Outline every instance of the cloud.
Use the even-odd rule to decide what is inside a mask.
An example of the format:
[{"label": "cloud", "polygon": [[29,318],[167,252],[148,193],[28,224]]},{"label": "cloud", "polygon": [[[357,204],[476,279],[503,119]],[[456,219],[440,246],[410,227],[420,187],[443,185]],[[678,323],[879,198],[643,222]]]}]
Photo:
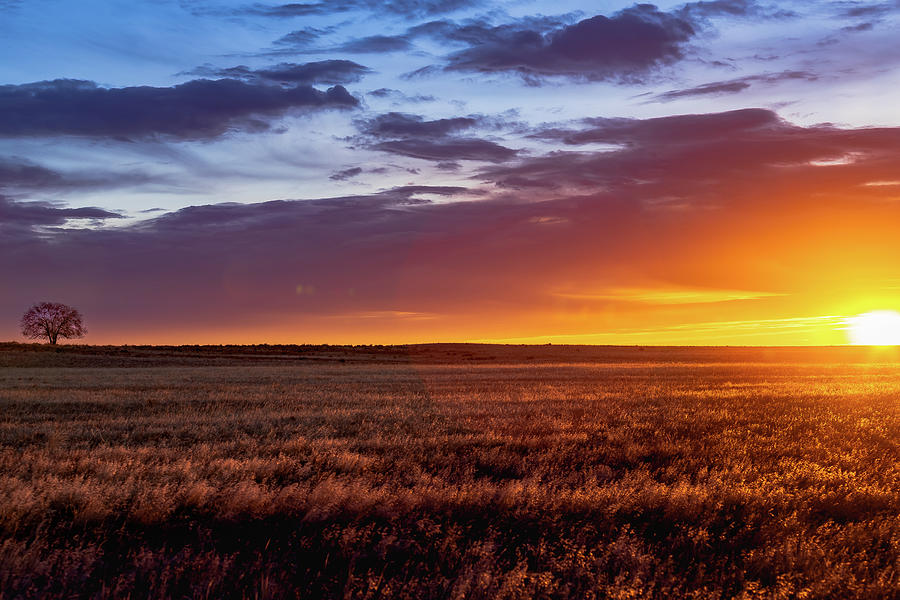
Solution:
[{"label": "cloud", "polygon": [[432,95],[426,95],[418,94],[413,96],[409,96],[398,90],[389,88],[379,88],[366,94],[378,98],[390,98],[397,101],[418,103],[435,101],[437,99]]},{"label": "cloud", "polygon": [[302,29],[292,31],[275,41],[275,45],[283,45],[301,48],[309,45],[321,38],[334,32],[337,28],[332,26],[326,28],[306,27]]},{"label": "cloud", "polygon": [[752,0],[703,0],[696,2],[690,2],[681,7],[681,12],[690,18],[701,19],[720,17],[753,17],[767,19],[790,19],[799,16],[796,12],[780,8],[776,5],[769,5],[761,4]]},{"label": "cloud", "polygon": [[643,78],[655,69],[683,58],[686,44],[697,33],[696,24],[680,14],[663,12],[650,4],[639,4],[608,17],[599,15],[549,31],[505,26],[481,32],[473,30],[457,38],[469,42],[470,47],[450,55],[446,68],[450,70],[485,72],[513,72],[530,77],[562,76],[592,80],[634,80]]},{"label": "cloud", "polygon": [[273,83],[294,85],[335,84],[347,84],[357,82],[372,71],[369,68],[349,60],[325,60],[301,64],[293,63],[282,63],[272,66],[253,70],[243,65],[226,68],[217,68],[206,65],[194,70],[189,74],[211,77],[235,79],[254,84]]},{"label": "cloud", "polygon": [[782,81],[795,80],[815,81],[819,77],[812,73],[804,71],[786,71],[779,73],[747,76],[725,81],[712,82],[689,88],[673,90],[653,96],[652,100],[663,101],[670,101],[688,97],[730,94],[738,93],[750,88],[755,83],[775,84]]},{"label": "cloud", "polygon": [[337,171],[333,173],[329,176],[329,179],[335,181],[344,181],[350,179],[359,175],[363,172],[362,168],[358,167],[354,167],[341,170]]},{"label": "cloud", "polygon": [[378,0],[330,0],[325,2],[292,3],[277,5],[256,4],[236,11],[237,13],[276,18],[288,18],[339,13],[358,10],[375,11],[398,15],[411,19],[453,12],[476,5],[475,0],[391,0],[382,2]]},{"label": "cloud", "polygon": [[865,22],[855,25],[842,27],[841,30],[842,31],[850,33],[868,31],[873,30],[875,23],[871,22]]},{"label": "cloud", "polygon": [[873,3],[869,4],[854,2],[837,2],[833,4],[838,10],[838,17],[843,18],[879,18],[887,15],[893,12],[900,10],[900,2],[895,1],[891,2]]},{"label": "cloud", "polygon": [[[410,50],[417,39],[426,38],[445,44],[465,47],[448,55],[442,69],[485,73],[498,72],[518,73],[533,83],[539,83],[543,78],[557,76],[589,80],[640,80],[658,68],[683,58],[686,46],[698,29],[693,16],[684,10],[665,12],[650,4],[637,4],[609,16],[599,15],[573,23],[574,14],[551,16],[523,17],[509,23],[494,25],[484,18],[470,19],[460,23],[444,20],[434,20],[416,25],[397,35],[375,35],[351,40],[336,46],[315,50],[361,53],[386,53]],[[311,52],[309,45],[314,36],[302,30],[297,35],[296,51]],[[431,73],[438,67],[430,66],[415,71],[413,75]],[[280,45],[293,45],[287,35],[276,42]]]},{"label": "cloud", "polygon": [[560,141],[569,145],[580,145],[592,143],[617,144],[632,147],[642,146],[677,147],[693,142],[705,142],[751,131],[764,131],[780,127],[783,123],[775,112],[765,109],[742,109],[728,112],[669,116],[643,120],[620,118],[589,118],[583,120],[584,127],[573,130],[550,130],[537,132],[534,136]]},{"label": "cloud", "polygon": [[[716,206],[752,198],[763,203],[793,188],[804,189],[804,193],[791,200],[798,208],[813,190],[824,196],[863,197],[873,198],[879,195],[861,187],[868,181],[877,181],[897,160],[891,144],[900,143],[900,130],[891,128],[841,129],[828,125],[802,128],[783,121],[776,113],[763,109],[748,109],[719,113],[683,115],[642,120],[598,118],[583,120],[581,128],[566,130],[552,129],[536,132],[535,136],[575,147],[598,142],[620,147],[616,150],[600,152],[571,151],[557,152],[483,170],[483,178],[505,187],[520,188],[552,182],[570,190],[612,190],[624,197],[641,198],[659,208]],[[763,193],[763,188],[779,190],[777,195]]]},{"label": "cloud", "polygon": [[375,35],[353,40],[336,47],[335,51],[351,53],[385,53],[401,51],[407,51],[411,46],[411,42],[403,36],[396,36]]},{"label": "cloud", "polygon": [[[421,197],[438,195],[450,200],[472,197],[465,188],[413,186],[373,195],[302,201],[279,201],[250,205],[225,204],[187,208],[134,225],[112,229],[81,229],[38,234],[25,231],[0,236],[0,276],[15,276],[17,287],[0,298],[2,311],[43,294],[68,297],[88,314],[103,315],[102,327],[127,329],[150,324],[191,329],[200,324],[242,323],[247,310],[309,317],[380,311],[410,311],[396,302],[414,304],[424,296],[437,300],[448,291],[441,291],[442,270],[474,259],[463,246],[453,248],[473,223],[512,217],[463,201],[448,210]],[[473,281],[463,282],[448,295],[475,298],[487,290]],[[62,215],[30,217],[28,223],[58,221]],[[297,285],[316,291],[298,297]],[[431,273],[424,267],[442,254]],[[480,257],[482,263],[491,263],[491,257]],[[64,216],[90,216],[83,212]],[[411,257],[422,265],[411,266]]]},{"label": "cloud", "polygon": [[672,288],[655,287],[651,288],[621,288],[605,289],[598,291],[585,291],[581,289],[574,291],[563,291],[553,294],[559,297],[580,300],[607,302],[612,301],[661,305],[680,304],[706,304],[773,297],[779,295],[768,292],[759,292],[743,290],[731,290],[676,287]]},{"label": "cloud", "polygon": [[396,112],[390,112],[365,120],[358,120],[357,125],[363,133],[380,137],[389,137],[409,135],[424,137],[441,137],[474,127],[480,123],[482,119],[475,117],[461,117],[440,119],[427,121],[422,116]]},{"label": "cloud", "polygon": [[509,23],[494,25],[488,20],[484,18],[468,19],[460,23],[443,19],[431,21],[414,26],[407,31],[407,35],[412,38],[419,37],[428,37],[436,40],[472,46],[487,43],[498,43],[522,31],[529,31],[548,32],[559,29],[573,22],[582,13],[571,13],[557,16],[526,16]]},{"label": "cloud", "polygon": [[19,192],[52,191],[95,188],[99,189],[133,185],[147,182],[151,180],[150,176],[139,171],[113,172],[94,170],[83,170],[65,173],[51,169],[20,157],[0,157],[0,190],[8,193]]},{"label": "cloud", "polygon": [[737,80],[707,83],[692,88],[673,90],[654,96],[654,99],[665,101],[673,100],[685,97],[730,94],[738,93],[752,87],[745,77]]},{"label": "cloud", "polygon": [[369,95],[380,98],[397,97],[403,97],[403,93],[398,90],[389,88],[379,88],[368,92],[368,96]]},{"label": "cloud", "polygon": [[98,208],[91,207],[81,208],[62,208],[46,202],[27,202],[19,201],[0,195],[0,231],[11,228],[42,226],[56,226],[65,224],[69,219],[82,219],[101,220],[121,218],[121,215]]},{"label": "cloud", "polygon": [[[441,44],[458,45],[482,44],[487,42],[504,43],[506,35],[511,35],[521,30],[531,28],[543,31],[548,31],[562,26],[572,20],[572,15],[562,15],[553,17],[524,17],[517,19],[514,23],[495,26],[483,18],[468,19],[461,24],[446,20],[433,20],[410,27],[403,33],[391,35],[379,34],[350,39],[337,45],[314,47],[313,42],[335,31],[334,27],[324,30],[307,28],[292,32],[275,41],[276,46],[289,47],[290,51],[301,53],[336,53],[383,54],[399,52],[408,52],[414,48],[414,42],[421,38],[428,38]],[[269,54],[284,54],[287,50],[278,48]]]},{"label": "cloud", "polygon": [[[276,40],[275,45],[290,46],[289,52],[298,52],[318,54],[327,53],[372,54],[400,52],[409,51],[412,47],[412,37],[408,35],[384,35],[378,34],[350,40],[341,44],[325,47],[311,47],[303,35],[298,43],[293,43],[294,37],[293,33]],[[284,54],[286,50],[275,50],[269,54]]]},{"label": "cloud", "polygon": [[[637,81],[645,79],[656,70],[684,58],[689,43],[699,31],[709,26],[709,19],[723,16],[774,19],[793,18],[796,13],[748,0],[714,0],[688,3],[667,13],[650,4],[636,4],[610,16],[598,15],[572,23],[575,13],[555,16],[526,17],[510,23],[494,25],[483,19],[471,19],[460,24],[443,19],[412,26],[405,34],[389,37],[398,48],[422,36],[446,43],[468,46],[449,55],[443,69],[489,73],[510,72],[519,74],[532,84],[540,84],[544,78],[557,76],[591,81],[602,80]],[[437,67],[431,66],[414,71],[412,75],[433,73]]]},{"label": "cloud", "polygon": [[484,139],[455,135],[463,131],[486,123],[486,118],[479,116],[473,116],[426,120],[422,116],[395,112],[390,112],[368,119],[359,119],[355,123],[365,137],[383,140],[371,143],[370,147],[374,149],[414,158],[437,161],[447,166],[459,160],[470,160],[494,162],[501,162],[516,156],[518,151]]},{"label": "cloud", "polygon": [[510,159],[519,154],[517,150],[511,149],[489,141],[475,138],[455,138],[446,140],[437,141],[422,139],[393,140],[374,144],[373,148],[378,150],[415,158],[438,161],[443,163],[447,161],[468,160],[496,162],[502,162]]},{"label": "cloud", "polygon": [[[870,3],[848,2],[844,1],[832,2],[829,6],[835,10],[834,18],[842,20],[859,20],[859,22],[845,25],[840,31],[847,33],[858,33],[872,30],[894,14],[900,13],[900,0],[895,0],[890,2]],[[826,38],[821,44],[832,43],[833,38]]]},{"label": "cloud", "polygon": [[72,80],[56,80],[17,85],[0,85],[0,136],[8,137],[69,135],[99,137],[136,137],[163,136],[181,139],[205,139],[217,137],[231,130],[263,131],[270,128],[267,120],[293,110],[306,110],[355,107],[359,102],[339,85],[322,92],[306,84],[288,88],[272,85],[253,84],[234,79],[207,80],[198,79],[171,87],[148,87],[103,88],[90,81]]},{"label": "cloud", "polygon": [[49,188],[58,187],[65,180],[60,173],[25,160],[16,158],[0,158],[0,189],[12,187],[41,188]]}]

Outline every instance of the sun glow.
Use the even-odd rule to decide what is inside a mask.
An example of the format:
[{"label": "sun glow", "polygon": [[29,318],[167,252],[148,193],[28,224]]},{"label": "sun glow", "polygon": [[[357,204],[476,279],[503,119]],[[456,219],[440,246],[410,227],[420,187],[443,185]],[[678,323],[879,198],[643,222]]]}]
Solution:
[{"label": "sun glow", "polygon": [[860,314],[847,320],[847,328],[848,336],[852,344],[859,345],[887,346],[900,345],[900,313],[890,310],[879,310]]}]

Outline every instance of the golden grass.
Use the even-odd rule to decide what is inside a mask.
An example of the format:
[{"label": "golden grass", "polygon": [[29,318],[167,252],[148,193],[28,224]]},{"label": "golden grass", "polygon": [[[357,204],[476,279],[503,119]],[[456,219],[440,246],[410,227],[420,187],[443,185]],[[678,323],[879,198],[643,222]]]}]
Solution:
[{"label": "golden grass", "polygon": [[683,353],[664,362],[633,349],[627,361],[507,362],[427,364],[414,362],[241,362],[221,366],[79,367],[3,368],[0,381],[0,598],[36,597],[381,598],[830,598],[900,598],[900,371],[895,363],[734,361],[734,354]]}]

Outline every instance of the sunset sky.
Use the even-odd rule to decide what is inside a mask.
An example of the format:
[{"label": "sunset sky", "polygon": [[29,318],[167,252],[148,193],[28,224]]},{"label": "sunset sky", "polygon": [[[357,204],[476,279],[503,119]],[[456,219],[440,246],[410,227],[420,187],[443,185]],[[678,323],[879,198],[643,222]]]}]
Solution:
[{"label": "sunset sky", "polygon": [[900,307],[900,2],[764,2],[725,0],[648,4],[573,1],[339,0],[290,3],[188,0],[0,0],[0,340],[22,340],[17,320],[30,305],[42,300],[68,303],[84,313],[89,343],[383,343],[475,341],[629,344],[843,344],[847,319],[858,313]]}]

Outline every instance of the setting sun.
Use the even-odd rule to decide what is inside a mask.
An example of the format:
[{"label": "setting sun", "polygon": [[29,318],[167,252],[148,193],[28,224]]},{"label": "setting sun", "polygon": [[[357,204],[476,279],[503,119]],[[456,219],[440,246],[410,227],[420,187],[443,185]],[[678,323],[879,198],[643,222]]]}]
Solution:
[{"label": "setting sun", "polygon": [[880,310],[864,313],[848,319],[848,336],[852,344],[861,345],[886,346],[891,345],[900,345],[900,313],[890,310]]}]

